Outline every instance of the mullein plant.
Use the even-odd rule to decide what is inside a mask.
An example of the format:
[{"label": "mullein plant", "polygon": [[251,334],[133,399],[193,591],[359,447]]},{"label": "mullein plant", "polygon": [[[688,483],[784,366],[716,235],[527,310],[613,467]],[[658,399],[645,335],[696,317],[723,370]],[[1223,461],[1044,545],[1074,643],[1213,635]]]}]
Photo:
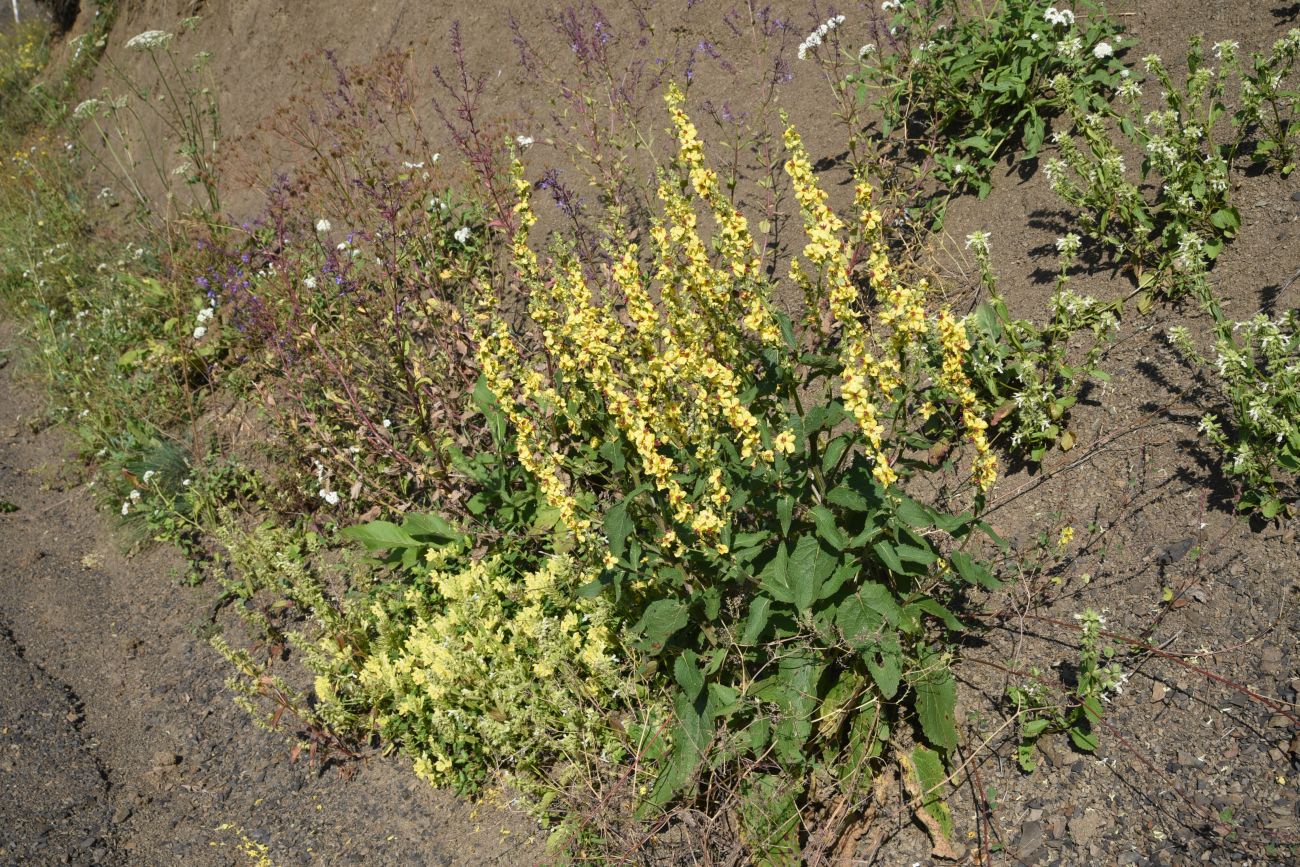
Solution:
[{"label": "mullein plant", "polygon": [[[741,810],[770,824],[744,835],[769,855],[796,845],[795,818],[807,803],[815,769],[829,770],[847,786],[866,785],[885,753],[891,724],[916,719],[929,757],[956,750],[955,689],[944,635],[963,627],[945,606],[969,584],[997,586],[972,549],[982,527],[977,517],[998,474],[988,435],[989,410],[970,381],[972,323],[932,304],[927,283],[906,281],[889,259],[887,234],[866,178],[858,178],[852,215],[842,218],[829,207],[797,130],[785,126],[786,168],[805,228],[805,244],[788,271],[804,302],[795,319],[778,310],[745,216],[725,194],[676,85],[665,94],[678,146],[675,162],[659,175],[649,251],[617,234],[606,243],[607,268],[590,269],[562,239],[541,257],[529,242],[534,217],[523,162],[514,160],[513,269],[529,300],[526,321],[513,320],[492,291],[485,289],[477,317],[479,366],[512,431],[517,454],[557,524],[553,547],[572,560],[582,595],[607,597],[625,625],[623,655],[658,676],[672,713],[628,728],[638,756],[633,779],[642,816],[695,797],[701,768],[749,768],[739,791],[762,793],[789,782],[779,810]],[[909,476],[947,470],[970,504],[958,514],[918,502],[906,494]],[[706,238],[697,211],[713,226]]]}]

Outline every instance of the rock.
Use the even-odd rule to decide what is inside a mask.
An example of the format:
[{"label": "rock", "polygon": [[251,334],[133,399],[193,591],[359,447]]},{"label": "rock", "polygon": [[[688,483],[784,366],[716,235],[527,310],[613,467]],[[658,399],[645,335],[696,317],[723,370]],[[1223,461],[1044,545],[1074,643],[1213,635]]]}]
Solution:
[{"label": "rock", "polygon": [[1082,815],[1069,819],[1068,828],[1070,835],[1079,845],[1091,847],[1092,842],[1108,824],[1108,820],[1101,814],[1092,810],[1086,810]]},{"label": "rock", "polygon": [[1015,847],[1024,859],[1024,853],[1035,852],[1041,848],[1044,842],[1043,827],[1040,821],[1026,821],[1021,828],[1019,837]]},{"label": "rock", "polygon": [[1164,700],[1169,690],[1164,684],[1157,682],[1153,684],[1151,696],[1151,700],[1154,702],[1160,702]]},{"label": "rock", "polygon": [[152,766],[156,769],[167,769],[179,764],[182,760],[181,756],[169,750],[160,750],[154,753],[152,760]]}]

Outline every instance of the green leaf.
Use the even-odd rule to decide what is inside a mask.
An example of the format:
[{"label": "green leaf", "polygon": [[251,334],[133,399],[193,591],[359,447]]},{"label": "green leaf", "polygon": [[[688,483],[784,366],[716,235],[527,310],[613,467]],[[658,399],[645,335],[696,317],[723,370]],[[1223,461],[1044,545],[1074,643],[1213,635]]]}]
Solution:
[{"label": "green leaf", "polygon": [[777,545],[776,554],[758,576],[760,586],[778,601],[791,604],[795,598],[789,584],[788,572],[788,558],[785,545]]},{"label": "green leaf", "polygon": [[[800,612],[808,611],[817,598],[821,583],[833,569],[834,558],[827,554],[814,536],[803,535],[798,541],[787,562],[787,580],[791,593],[792,601]],[[826,568],[828,559],[832,564],[830,569]]]},{"label": "green leaf", "polygon": [[676,599],[661,599],[650,603],[632,631],[641,638],[633,643],[636,648],[648,653],[656,654],[662,651],[668,640],[677,632],[686,626],[689,620],[689,607]]},{"label": "green leaf", "polygon": [[777,513],[781,528],[782,535],[788,535],[792,519],[794,504],[794,498],[788,495],[778,498],[777,505]]},{"label": "green leaf", "polygon": [[869,512],[873,511],[871,504],[858,492],[842,485],[832,489],[827,495],[827,501],[840,507],[859,512]]},{"label": "green leaf", "polygon": [[1000,587],[1000,583],[983,564],[977,563],[970,555],[957,550],[950,555],[949,560],[963,580],[991,590]]},{"label": "green leaf", "polygon": [[830,441],[827,445],[821,461],[823,473],[830,473],[840,460],[845,452],[851,441],[850,437],[846,434],[841,434]]},{"label": "green leaf", "polygon": [[847,542],[845,537],[838,525],[834,514],[825,505],[816,505],[809,512],[816,526],[818,537],[837,551],[842,551],[846,546]]},{"label": "green leaf", "polygon": [[924,598],[908,606],[909,609],[915,609],[938,617],[951,631],[964,631],[965,627],[952,613],[933,598]]},{"label": "green leaf", "polygon": [[751,602],[745,627],[742,637],[742,645],[754,645],[759,639],[769,620],[772,599],[765,596],[756,596]]},{"label": "green leaf", "polygon": [[864,582],[853,595],[840,604],[836,614],[836,624],[850,645],[860,651],[869,644],[873,645],[879,642],[882,623],[887,623],[891,628],[896,627],[902,616],[902,611],[895,601],[890,590],[883,585],[873,582]]},{"label": "green leaf", "polygon": [[900,499],[895,509],[895,515],[913,528],[924,529],[934,525],[934,517],[932,513],[914,500],[900,495]]},{"label": "green leaf", "polygon": [[947,666],[935,654],[922,661],[922,673],[911,683],[916,696],[916,708],[923,735],[929,743],[949,754],[956,750],[958,740],[955,724],[956,695],[955,680]]},{"label": "green leaf", "polygon": [[368,551],[418,547],[424,547],[424,543],[418,541],[397,525],[387,521],[375,521],[365,524],[346,528],[341,531],[344,537],[360,542]]},{"label": "green leaf", "polygon": [[622,559],[626,550],[627,539],[634,529],[633,523],[627,512],[628,500],[625,498],[607,511],[604,520],[604,528],[608,541],[611,555],[618,559]]},{"label": "green leaf", "polygon": [[905,570],[893,544],[884,540],[873,545],[873,549],[882,564],[891,572],[897,574],[903,574]]},{"label": "green leaf", "polygon": [[884,700],[891,700],[897,695],[901,680],[902,654],[896,634],[891,632],[883,635],[879,645],[863,653],[863,659]]},{"label": "green leaf", "polygon": [[942,759],[937,753],[923,746],[917,746],[912,752],[910,758],[913,769],[922,794],[922,808],[935,819],[941,833],[945,839],[951,839],[953,831],[952,815],[942,796],[942,790],[947,777]]},{"label": "green leaf", "polygon": [[401,526],[402,529],[413,537],[424,537],[437,543],[447,543],[460,540],[463,536],[453,528],[447,521],[435,514],[423,514],[417,513],[407,515]]}]

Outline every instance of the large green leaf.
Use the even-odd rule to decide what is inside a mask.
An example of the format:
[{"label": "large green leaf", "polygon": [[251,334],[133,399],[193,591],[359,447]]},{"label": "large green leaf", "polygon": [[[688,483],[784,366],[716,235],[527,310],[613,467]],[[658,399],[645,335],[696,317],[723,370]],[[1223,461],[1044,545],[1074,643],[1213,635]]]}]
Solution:
[{"label": "large green leaf", "polygon": [[825,505],[818,505],[809,510],[816,527],[818,537],[836,550],[842,550],[846,547],[847,541],[844,534],[840,528],[833,513]]},{"label": "large green leaf", "polygon": [[428,541],[440,544],[459,540],[462,536],[446,521],[436,514],[416,513],[406,516],[400,528],[413,537],[417,537],[422,541]]},{"label": "large green leaf", "polygon": [[911,753],[910,758],[921,793],[922,800],[921,806],[936,822],[941,833],[947,839],[951,839],[953,828],[952,814],[942,796],[943,785],[947,777],[942,759],[937,753],[923,746],[917,746]]},{"label": "large green leaf", "polygon": [[369,551],[403,548],[421,547],[425,544],[414,538],[404,530],[391,522],[379,520],[343,529],[341,535],[359,542]]},{"label": "large green leaf", "polygon": [[789,584],[788,571],[788,558],[785,545],[778,545],[775,555],[758,575],[760,586],[778,601],[792,604],[794,597]]},{"label": "large green leaf", "polygon": [[821,584],[833,571],[837,558],[824,549],[816,537],[806,535],[799,538],[787,561],[787,580],[791,593],[792,601],[800,612],[809,610],[818,597]]},{"label": "large green leaf", "polygon": [[752,645],[756,643],[768,623],[772,599],[765,596],[757,596],[751,601],[748,616],[742,638],[742,645]]},{"label": "large green leaf", "polygon": [[627,538],[634,528],[633,523],[627,512],[628,504],[628,499],[624,499],[607,511],[604,520],[604,526],[609,545],[610,552],[615,558],[622,559],[626,550]]},{"label": "large green leaf", "polygon": [[955,551],[948,557],[962,579],[969,583],[976,584],[990,590],[1000,587],[1000,583],[984,565],[975,561],[970,555],[960,551]]},{"label": "large green leaf", "polygon": [[955,679],[946,665],[936,653],[921,661],[922,669],[911,683],[916,696],[916,709],[924,737],[932,745],[950,754],[957,748],[957,733],[955,725],[956,695]]},{"label": "large green leaf", "polygon": [[646,609],[641,618],[631,631],[641,637],[633,643],[637,649],[653,654],[659,653],[674,634],[686,626],[689,620],[689,610],[687,605],[675,599],[662,599],[652,602]]}]

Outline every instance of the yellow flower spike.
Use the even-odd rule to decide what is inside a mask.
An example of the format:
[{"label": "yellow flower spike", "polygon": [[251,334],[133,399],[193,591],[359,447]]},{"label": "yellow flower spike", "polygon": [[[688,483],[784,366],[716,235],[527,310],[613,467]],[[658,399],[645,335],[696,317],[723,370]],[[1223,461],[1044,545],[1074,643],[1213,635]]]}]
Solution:
[{"label": "yellow flower spike", "polygon": [[[762,342],[773,345],[780,341],[780,332],[766,294],[762,271],[762,260],[749,229],[747,220],[722,193],[716,172],[707,167],[697,129],[683,109],[684,95],[675,82],[668,86],[665,96],[676,131],[679,147],[679,160],[686,169],[691,185],[699,199],[710,207],[717,230],[715,245],[726,274],[739,283],[735,296],[721,299],[728,307],[734,307],[744,326],[759,336]],[[727,281],[722,273],[713,275],[719,286],[727,286]]]},{"label": "yellow flower spike", "polygon": [[954,394],[961,409],[962,422],[975,452],[972,464],[972,479],[981,491],[989,490],[997,478],[996,456],[992,454],[986,435],[988,423],[980,414],[980,403],[965,373],[963,366],[965,355],[971,347],[964,320],[958,322],[946,308],[937,317],[935,325],[941,343],[943,358],[939,379],[942,386]]}]

